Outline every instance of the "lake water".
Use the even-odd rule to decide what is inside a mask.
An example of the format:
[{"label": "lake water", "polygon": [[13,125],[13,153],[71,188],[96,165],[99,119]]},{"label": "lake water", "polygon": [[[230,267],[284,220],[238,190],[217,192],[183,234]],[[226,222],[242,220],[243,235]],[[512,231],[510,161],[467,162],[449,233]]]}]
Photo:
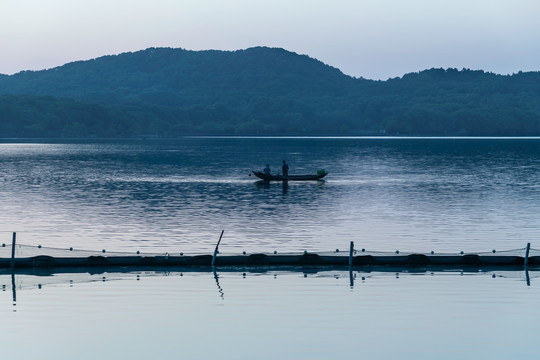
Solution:
[{"label": "lake water", "polygon": [[348,271],[326,271],[312,273],[273,271],[256,273],[221,272],[215,275],[210,272],[59,274],[52,276],[14,275],[16,301],[14,306],[11,275],[0,275],[0,354],[7,359],[163,359],[170,358],[203,359],[333,359],[341,358],[392,359],[471,359],[534,359],[538,353],[536,338],[540,330],[540,309],[537,305],[540,294],[540,274],[530,271],[531,285],[527,287],[524,272],[464,272],[408,273],[354,272],[354,287],[350,286]]},{"label": "lake water", "polygon": [[[349,139],[233,138],[187,138],[171,141],[25,142],[14,140],[0,142],[0,242],[9,243],[15,230],[19,244],[92,250],[203,253],[211,253],[222,229],[226,231],[220,247],[222,253],[324,251],[347,250],[349,242],[372,251],[456,252],[519,249],[540,237],[540,139],[401,139],[353,138]],[[264,270],[228,272],[218,268],[217,272],[169,272],[0,274],[0,354],[6,358],[73,359],[137,359],[162,358],[213,359],[331,359],[335,358],[400,359],[531,359],[537,352],[535,339],[540,330],[538,271],[462,272],[355,272],[337,271],[301,272]],[[276,171],[284,158],[290,163],[290,174],[314,173],[321,168],[330,172],[323,182],[260,183],[248,174],[268,163]]]},{"label": "lake water", "polygon": [[[540,139],[476,139],[300,138],[187,138],[168,141],[23,142],[14,140],[0,142],[0,235],[7,244],[11,241],[11,232],[16,231],[18,242],[23,244],[94,250],[205,253],[211,252],[222,230],[226,230],[220,249],[228,253],[253,252],[333,251],[337,248],[347,250],[350,241],[368,250],[387,251],[446,252],[499,250],[521,248],[540,237]],[[329,173],[324,182],[298,182],[261,184],[249,173],[269,163],[274,171],[280,170],[282,158],[289,162],[291,174],[315,173],[319,169],[326,169]]]}]

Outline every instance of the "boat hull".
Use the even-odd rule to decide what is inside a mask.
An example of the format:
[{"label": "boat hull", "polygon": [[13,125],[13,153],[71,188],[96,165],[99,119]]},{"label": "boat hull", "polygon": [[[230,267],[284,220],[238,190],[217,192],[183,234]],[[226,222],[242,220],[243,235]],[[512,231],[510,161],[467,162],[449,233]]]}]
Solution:
[{"label": "boat hull", "polygon": [[325,177],[328,173],[319,174],[315,175],[290,175],[286,176],[280,175],[269,175],[262,172],[257,171],[253,171],[253,174],[259,178],[266,181],[302,181],[319,180]]}]

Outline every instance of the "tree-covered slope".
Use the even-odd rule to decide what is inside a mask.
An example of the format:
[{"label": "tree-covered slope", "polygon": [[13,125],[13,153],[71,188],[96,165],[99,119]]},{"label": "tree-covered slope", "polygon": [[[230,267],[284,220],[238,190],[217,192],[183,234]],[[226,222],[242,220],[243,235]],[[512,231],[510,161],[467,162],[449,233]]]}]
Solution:
[{"label": "tree-covered slope", "polygon": [[131,128],[133,124],[129,123],[127,114],[108,106],[77,101],[70,99],[60,99],[49,96],[9,95],[0,95],[0,136],[5,137],[58,137],[121,136],[126,128]]},{"label": "tree-covered slope", "polygon": [[521,73],[510,76],[502,76],[481,71],[432,69],[385,81],[374,81],[349,77],[338,70],[309,57],[274,48],[259,47],[238,51],[189,51],[181,49],[157,48],[71,63],[45,71],[27,71],[10,76],[0,75],[0,136],[136,136],[141,135],[176,136],[190,134],[280,134],[343,135],[373,133],[424,135],[540,135],[540,73]]},{"label": "tree-covered slope", "polygon": [[259,47],[236,51],[190,51],[181,49],[161,48],[152,48],[142,51],[98,58],[93,60],[73,62],[53,69],[41,71],[25,71],[6,78],[0,78],[0,93],[44,95],[114,103],[119,102],[144,101],[169,105],[191,104],[195,101],[202,105],[218,101],[224,96],[245,105],[250,99],[236,98],[240,95],[259,94],[278,96],[310,92],[311,96],[343,93],[356,82],[338,70],[313,59],[280,49]]},{"label": "tree-covered slope", "polygon": [[367,96],[372,102],[370,107],[376,111],[370,116],[382,120],[385,130],[390,133],[422,135],[489,135],[493,136],[516,135],[540,135],[540,73],[536,72],[515,74],[510,76],[504,76],[480,71],[448,69],[431,69],[383,82],[377,92]]}]

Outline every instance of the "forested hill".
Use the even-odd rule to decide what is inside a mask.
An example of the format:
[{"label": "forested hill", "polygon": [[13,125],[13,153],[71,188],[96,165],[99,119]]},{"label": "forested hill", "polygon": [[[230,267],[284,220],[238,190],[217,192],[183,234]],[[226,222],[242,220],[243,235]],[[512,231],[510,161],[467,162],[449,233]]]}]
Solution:
[{"label": "forested hill", "polygon": [[385,81],[376,81],[352,78],[315,59],[276,48],[257,47],[238,51],[190,51],[181,49],[157,48],[71,63],[45,71],[26,71],[10,76],[0,75],[0,137],[87,137],[176,136],[196,134],[267,135],[352,135],[375,134],[431,135],[540,135],[540,73],[521,73],[510,76],[502,76],[481,71],[432,69]]}]

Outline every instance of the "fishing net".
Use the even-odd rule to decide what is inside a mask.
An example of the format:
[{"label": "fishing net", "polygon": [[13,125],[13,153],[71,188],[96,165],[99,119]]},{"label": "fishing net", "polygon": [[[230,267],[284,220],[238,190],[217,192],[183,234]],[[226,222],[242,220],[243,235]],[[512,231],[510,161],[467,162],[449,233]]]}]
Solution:
[{"label": "fishing net", "polygon": [[[168,251],[156,252],[133,250],[135,251],[109,251],[105,249],[97,250],[79,249],[71,247],[67,248],[58,248],[35,245],[15,244],[15,258],[28,258],[40,256],[45,256],[63,258],[85,258],[93,256],[109,257],[136,256],[142,257],[171,256],[187,256],[212,255],[212,252],[194,251],[187,252],[179,251]],[[472,251],[440,252],[433,251],[427,252],[402,251],[398,250],[390,251],[374,251],[363,248],[354,248],[353,252],[353,256],[371,256],[378,257],[419,255],[434,256],[452,256],[467,255],[490,256],[512,256],[525,257],[526,253],[526,247],[508,250]],[[272,255],[296,255],[313,254],[323,256],[349,256],[350,249],[337,249],[329,251],[307,251],[303,250],[278,252],[279,251],[265,251],[257,252],[235,251],[227,250],[217,252],[223,256],[245,255],[247,256],[255,254]],[[7,259],[12,257],[12,245],[4,243],[0,245],[0,259]],[[530,248],[529,253],[529,257],[540,256],[540,249]]]},{"label": "fishing net", "polygon": [[[15,244],[15,258],[29,258],[39,256],[46,256],[62,258],[85,258],[93,256],[101,256],[105,257],[112,256],[142,256],[161,256],[172,255],[165,252],[160,253],[154,252],[145,252],[137,251],[129,252],[107,251],[106,249],[98,250],[94,250],[76,249],[72,247],[68,248],[60,248],[46,247],[39,245],[33,245]],[[0,248],[0,258],[11,258],[12,250],[12,245],[8,244],[3,244]],[[173,255],[181,255],[179,253]]]},{"label": "fishing net", "polygon": [[[383,251],[371,250],[364,248],[357,248],[355,247],[353,251],[353,256],[372,256],[377,257],[400,256],[418,255],[433,256],[454,256],[467,255],[490,256],[512,256],[525,257],[526,251],[526,247],[501,251],[493,249],[486,251],[466,251],[444,252],[431,251],[427,252],[402,251],[398,250],[390,251]],[[337,249],[332,251],[315,252],[319,255],[330,256],[348,256],[350,249]],[[540,256],[540,249],[529,248],[529,257]]]},{"label": "fishing net", "polygon": [[[82,249],[71,247],[63,248],[19,243],[16,241],[14,249],[11,243],[0,243],[0,268],[10,268],[12,256],[16,266],[31,267],[73,266],[77,265],[84,266],[112,265],[116,266],[147,265],[209,265],[208,258],[213,256],[213,250],[191,251],[184,252],[178,249],[170,249],[159,251],[136,250],[128,251],[109,251],[105,249]],[[474,265],[485,266],[489,264],[501,265],[505,260],[507,265],[516,265],[525,261],[517,259],[540,257],[540,249],[523,247],[515,249],[501,250],[441,252],[433,251],[426,252],[404,251],[399,250],[387,251],[372,250],[356,246],[352,250],[352,254],[355,259],[353,266],[390,263],[394,265],[417,266],[436,264],[448,264],[459,265],[457,258],[463,257],[465,265]],[[268,263],[267,259],[281,258],[279,264],[283,265],[287,263],[284,257],[296,258],[290,261],[291,265],[316,265],[321,263],[316,257],[324,258],[328,265],[345,265],[349,263],[351,247],[324,250],[270,251],[266,250],[254,252],[242,251],[233,246],[217,252],[216,264],[243,265],[241,264],[262,265]],[[193,258],[203,256],[197,263],[193,262],[189,264],[178,258]],[[411,257],[408,265],[401,261],[407,257]],[[538,265],[538,259],[532,259],[532,266]],[[250,262],[242,261],[243,257],[250,258]]]}]

